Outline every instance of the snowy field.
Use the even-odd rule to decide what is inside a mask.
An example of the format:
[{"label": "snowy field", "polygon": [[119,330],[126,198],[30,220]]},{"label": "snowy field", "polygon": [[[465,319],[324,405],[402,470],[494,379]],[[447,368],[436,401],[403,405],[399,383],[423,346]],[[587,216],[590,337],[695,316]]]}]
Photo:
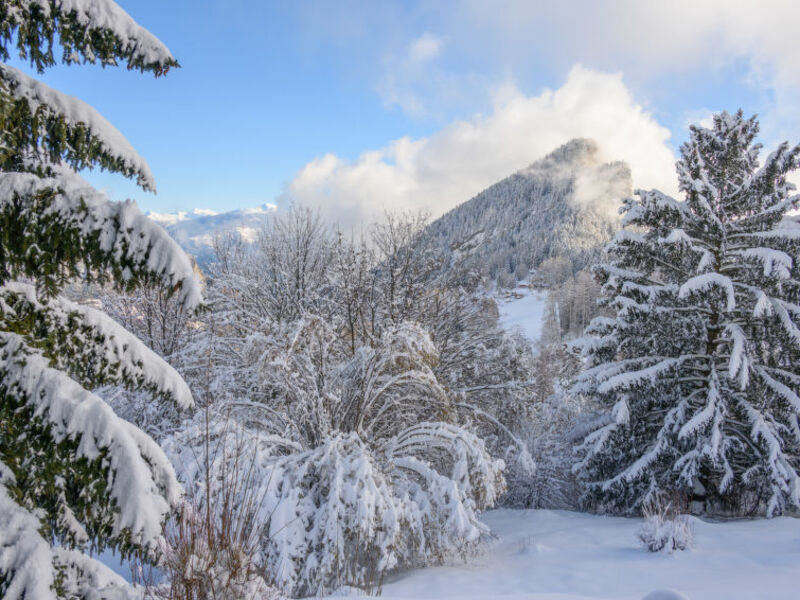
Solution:
[{"label": "snowy field", "polygon": [[533,342],[538,340],[542,329],[544,313],[547,305],[547,292],[543,290],[531,290],[525,287],[517,287],[514,292],[514,296],[497,299],[500,316],[500,325],[509,330],[519,330]]},{"label": "snowy field", "polygon": [[384,586],[382,597],[389,600],[480,599],[529,600],[640,600],[654,591],[672,590],[680,594],[656,594],[652,598],[702,600],[788,600],[800,597],[800,519],[786,517],[764,520],[709,523],[694,519],[695,548],[672,555],[648,553],[641,548],[636,535],[641,520],[597,516],[563,511],[531,510],[497,510],[486,513],[485,519],[498,537],[486,554],[464,566],[421,569],[402,576]]}]

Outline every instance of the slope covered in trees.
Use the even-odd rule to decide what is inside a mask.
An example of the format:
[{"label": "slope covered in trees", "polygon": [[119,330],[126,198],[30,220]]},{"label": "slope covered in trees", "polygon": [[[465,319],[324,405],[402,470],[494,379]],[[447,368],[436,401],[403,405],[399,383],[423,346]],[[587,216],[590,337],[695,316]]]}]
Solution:
[{"label": "slope covered in trees", "polygon": [[[547,258],[560,258],[568,262],[573,273],[590,265],[619,226],[618,210],[624,198],[632,193],[629,168],[622,162],[605,162],[596,143],[586,139],[575,139],[524,169],[498,182],[428,225],[427,234],[444,255],[443,269],[469,286],[497,281],[506,286],[527,278],[530,270],[536,268]],[[231,230],[238,231],[245,241],[254,242],[257,232],[275,209],[272,205],[212,214],[207,211],[149,215],[163,225],[183,248],[204,265],[213,261],[213,243],[215,235]]]},{"label": "slope covered in trees", "polygon": [[524,169],[495,184],[433,222],[426,232],[447,254],[447,268],[458,272],[465,283],[479,281],[495,281],[508,287],[515,281],[526,279],[530,269],[537,268],[544,259],[561,256],[568,258],[576,271],[588,266],[619,225],[618,209],[623,199],[631,194],[630,170],[623,162],[604,163],[598,146],[591,140],[575,139]]}]

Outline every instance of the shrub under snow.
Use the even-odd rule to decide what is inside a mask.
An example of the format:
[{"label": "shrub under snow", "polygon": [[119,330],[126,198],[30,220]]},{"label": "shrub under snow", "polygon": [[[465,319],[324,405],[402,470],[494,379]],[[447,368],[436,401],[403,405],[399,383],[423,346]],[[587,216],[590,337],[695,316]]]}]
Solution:
[{"label": "shrub under snow", "polygon": [[643,510],[644,521],[638,534],[640,540],[648,551],[655,552],[663,551],[671,554],[676,551],[685,550],[693,546],[693,531],[688,515],[682,514],[669,503],[662,501],[654,501]]},{"label": "shrub under snow", "polygon": [[[266,551],[268,561],[275,566],[274,577],[279,586],[296,595],[320,593],[346,584],[368,589],[378,587],[384,573],[391,568],[439,562],[455,552],[465,551],[489,530],[477,519],[477,511],[493,503],[498,491],[498,466],[488,456],[477,438],[446,424],[425,424],[413,428],[383,451],[372,451],[354,432],[338,434],[313,450],[288,456],[276,462],[270,478],[264,506],[270,514]],[[428,444],[450,454],[447,468],[440,468],[426,456]]]},{"label": "shrub under snow", "polygon": [[377,590],[385,573],[395,568],[434,564],[471,551],[488,529],[478,520],[478,512],[492,505],[504,490],[503,461],[492,458],[479,436],[451,420],[455,413],[431,369],[437,355],[426,333],[409,323],[386,334],[376,348],[363,348],[344,364],[335,364],[316,341],[327,339],[324,323],[302,323],[292,335],[293,353],[265,353],[264,382],[278,399],[272,405],[232,401],[211,419],[208,427],[199,420],[164,442],[191,494],[213,497],[224,493],[222,482],[226,472],[245,472],[251,484],[242,491],[258,501],[253,527],[259,532],[256,560],[275,585],[295,596],[324,593],[345,585]]},{"label": "shrub under snow", "polygon": [[[259,538],[254,560],[279,588],[295,596],[322,594],[347,584],[370,590],[378,589],[385,573],[395,568],[439,563],[454,555],[468,553],[488,530],[478,519],[478,512],[493,504],[504,488],[500,461],[493,460],[478,437],[456,426],[444,423],[422,423],[408,428],[379,447],[368,446],[355,432],[339,432],[312,449],[302,450],[294,444],[243,426],[240,421],[217,415],[209,429],[211,497],[220,493],[225,470],[246,472],[250,483],[241,493],[257,504],[253,524]],[[208,490],[203,458],[204,426],[199,423],[165,442],[168,449],[190,486],[190,492],[202,497]]]}]

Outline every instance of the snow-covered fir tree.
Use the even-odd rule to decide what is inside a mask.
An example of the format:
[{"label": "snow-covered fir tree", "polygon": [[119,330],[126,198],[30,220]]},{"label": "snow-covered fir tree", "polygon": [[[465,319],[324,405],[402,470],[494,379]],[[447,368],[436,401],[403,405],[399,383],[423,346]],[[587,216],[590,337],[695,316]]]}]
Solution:
[{"label": "snow-covered fir tree", "polygon": [[[150,438],[115,414],[103,400],[88,390],[104,384],[119,383],[145,390],[187,408],[193,401],[187,385],[162,359],[100,311],[70,302],[57,294],[69,280],[79,277],[129,290],[142,283],[169,289],[187,311],[199,304],[200,290],[189,260],[165,232],[141,214],[133,203],[114,203],[88,185],[72,170],[95,166],[133,178],[146,190],[156,189],[148,167],[121,134],[87,104],[59,92],[5,64],[0,64],[0,595],[5,599],[138,597],[140,593],[82,551],[110,548],[123,555],[153,559],[159,551],[163,521],[180,498],[180,488],[166,456]],[[63,48],[62,63],[126,61],[128,68],[160,74],[177,64],[168,49],[110,0],[13,0],[0,4],[0,56],[7,60],[14,49],[40,72],[56,63],[53,46]]]},{"label": "snow-covered fir tree", "polygon": [[584,438],[576,468],[587,486],[586,501],[600,509],[634,511],[661,494],[704,502],[706,510],[775,515],[800,503],[800,274],[797,259],[800,248],[800,226],[786,214],[800,203],[785,175],[798,167],[799,148],[783,143],[759,165],[758,125],[755,118],[745,118],[741,112],[715,114],[712,128],[691,127],[689,141],[682,146],[677,169],[684,200],[678,201],[656,190],[640,191],[624,205],[624,228],[610,245],[612,262],[597,268],[606,301],[616,316],[595,318],[581,346],[587,365],[573,391],[588,394],[608,408],[608,421]]}]

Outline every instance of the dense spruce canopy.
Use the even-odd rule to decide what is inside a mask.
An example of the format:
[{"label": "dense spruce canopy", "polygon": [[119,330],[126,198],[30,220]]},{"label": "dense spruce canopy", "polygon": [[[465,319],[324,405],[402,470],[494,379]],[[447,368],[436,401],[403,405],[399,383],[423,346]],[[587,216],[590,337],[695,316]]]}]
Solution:
[{"label": "dense spruce canopy", "polygon": [[[112,283],[123,290],[148,282],[169,290],[187,310],[197,305],[201,296],[188,259],[165,232],[145,218],[132,203],[113,203],[89,186],[72,170],[95,166],[136,179],[144,189],[156,189],[150,171],[123,136],[87,104],[60,93],[4,64],[0,64],[0,596],[6,599],[129,597],[138,595],[124,581],[81,552],[90,547],[153,558],[158,551],[164,518],[180,499],[180,487],[164,454],[150,438],[115,414],[103,400],[89,391],[100,385],[114,383],[151,391],[184,407],[192,406],[192,397],[185,383],[165,362],[103,313],[57,296],[64,283],[75,277]],[[100,60],[105,66],[126,60],[129,67],[160,74],[177,64],[167,49],[110,0],[14,0],[0,3],[0,57],[7,59],[14,49],[40,71],[56,62],[52,49],[56,41],[62,46],[64,63]]]},{"label": "dense spruce canopy", "polygon": [[617,316],[594,320],[581,346],[588,365],[574,389],[598,399],[609,410],[607,422],[584,439],[576,468],[588,487],[586,500],[595,507],[629,511],[662,494],[704,501],[705,510],[774,515],[800,503],[800,271],[798,265],[800,226],[786,214],[800,203],[785,175],[797,167],[800,149],[783,143],[760,163],[757,119],[723,113],[714,116],[712,128],[692,127],[689,141],[682,146],[677,169],[684,200],[678,201],[656,190],[641,191],[625,204],[624,228],[610,245],[611,263],[597,267],[606,302]]}]

